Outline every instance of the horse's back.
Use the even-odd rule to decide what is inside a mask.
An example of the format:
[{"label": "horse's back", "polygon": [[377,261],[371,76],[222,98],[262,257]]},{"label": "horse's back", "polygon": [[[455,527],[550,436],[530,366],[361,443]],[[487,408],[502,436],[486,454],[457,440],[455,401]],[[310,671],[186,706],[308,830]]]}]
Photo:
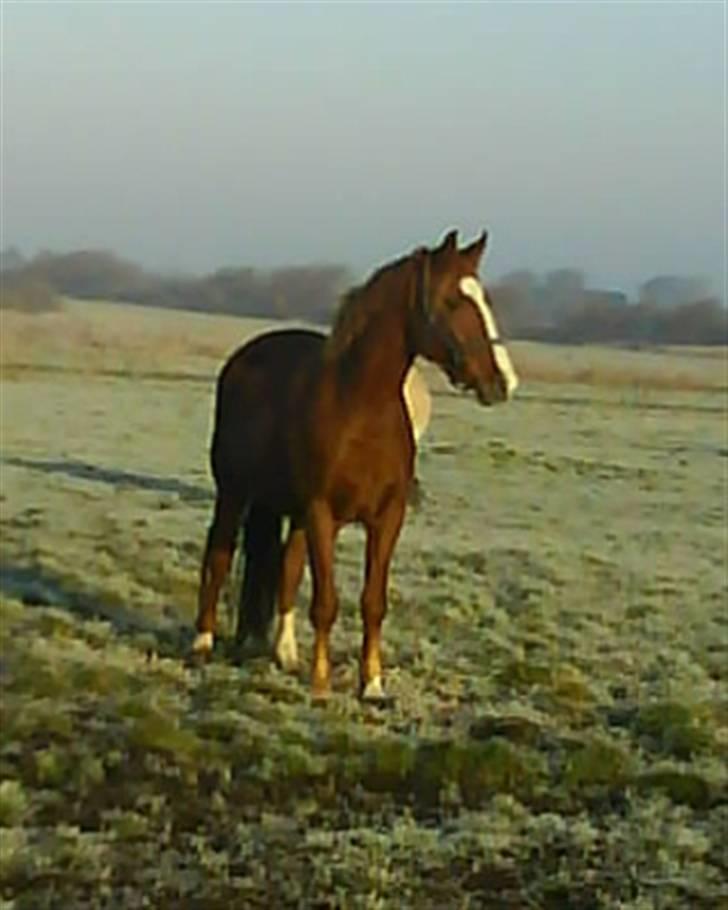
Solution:
[{"label": "horse's back", "polygon": [[[268,331],[249,340],[232,354],[225,363],[218,377],[218,396],[238,387],[244,392],[265,379],[266,385],[271,376],[281,369],[280,378],[283,382],[283,372],[296,371],[297,366],[320,356],[326,337],[322,332],[309,329],[284,329]],[[279,389],[282,383],[276,383]]]},{"label": "horse's back", "polygon": [[224,365],[218,377],[215,412],[215,424],[211,449],[212,470],[219,488],[225,488],[246,499],[252,492],[266,498],[287,499],[291,493],[285,487],[285,478],[290,476],[285,435],[300,400],[306,397],[305,386],[315,364],[320,360],[326,335],[311,329],[285,329],[271,331],[255,337],[234,352]]}]

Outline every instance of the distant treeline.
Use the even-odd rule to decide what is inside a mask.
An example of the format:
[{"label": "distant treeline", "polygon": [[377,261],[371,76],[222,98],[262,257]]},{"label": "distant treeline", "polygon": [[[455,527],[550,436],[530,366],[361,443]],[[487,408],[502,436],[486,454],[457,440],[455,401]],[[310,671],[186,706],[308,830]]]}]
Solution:
[{"label": "distant treeline", "polygon": [[664,344],[728,345],[728,312],[718,297],[712,296],[703,281],[681,276],[657,276],[642,284],[636,301],[630,301],[623,292],[587,288],[582,273],[575,270],[561,269],[550,273],[542,279],[527,271],[515,272],[503,277],[491,291],[495,306],[511,337],[562,343],[618,343],[635,345]]},{"label": "distant treeline", "polygon": [[44,286],[56,294],[81,299],[127,302],[148,306],[250,316],[303,319],[324,323],[329,320],[340,295],[351,282],[351,275],[345,267],[337,265],[296,266],[267,271],[247,267],[222,269],[204,277],[158,275],[105,251],[81,251],[64,254],[43,253],[26,262],[13,250],[3,252],[3,298],[6,286],[12,289],[12,300],[17,299],[17,289],[25,285]]},{"label": "distant treeline", "polygon": [[[28,261],[13,249],[2,252],[2,305],[38,312],[58,306],[58,296],[126,302],[142,305],[267,318],[296,319],[325,324],[329,322],[342,292],[354,282],[349,268],[338,264],[298,266],[269,270],[240,267],[222,269],[206,276],[164,276],[147,271],[107,251],[81,251],[64,254],[42,253]],[[700,280],[678,276],[657,276],[643,285],[635,302],[622,293],[588,288],[580,271],[561,269],[541,277],[527,271],[513,272],[488,286],[496,310],[508,336],[562,343],[692,344],[728,344],[728,312]]]}]

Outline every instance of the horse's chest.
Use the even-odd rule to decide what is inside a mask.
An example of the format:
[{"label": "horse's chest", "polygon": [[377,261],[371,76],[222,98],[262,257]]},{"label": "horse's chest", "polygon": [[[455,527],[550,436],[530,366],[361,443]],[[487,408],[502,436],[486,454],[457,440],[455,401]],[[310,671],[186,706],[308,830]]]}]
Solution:
[{"label": "horse's chest", "polygon": [[392,496],[405,490],[412,470],[412,454],[405,435],[390,432],[383,435],[374,431],[367,434],[355,434],[343,444],[328,479],[329,492],[335,518],[341,522],[365,520],[378,514]]}]

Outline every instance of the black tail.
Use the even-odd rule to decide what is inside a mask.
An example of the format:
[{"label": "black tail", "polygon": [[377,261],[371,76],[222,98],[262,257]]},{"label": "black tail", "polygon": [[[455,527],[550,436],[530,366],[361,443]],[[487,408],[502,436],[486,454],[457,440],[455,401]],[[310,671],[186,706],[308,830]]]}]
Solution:
[{"label": "black tail", "polygon": [[243,578],[240,591],[236,640],[240,645],[250,638],[260,643],[268,640],[276,608],[276,601],[282,564],[283,544],[281,539],[282,525],[282,516],[254,503],[247,512],[242,531],[242,547],[241,558],[244,562]]}]

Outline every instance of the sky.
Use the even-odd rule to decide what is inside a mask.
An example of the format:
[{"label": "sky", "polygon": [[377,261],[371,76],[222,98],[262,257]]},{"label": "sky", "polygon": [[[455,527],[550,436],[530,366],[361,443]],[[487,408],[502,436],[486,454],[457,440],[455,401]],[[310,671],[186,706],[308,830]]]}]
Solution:
[{"label": "sky", "polygon": [[1,246],[16,246],[27,256],[40,250],[109,249],[155,270],[201,272],[225,266],[342,262],[362,275],[419,244],[434,244],[452,226],[468,239],[486,226],[491,236],[483,272],[497,277],[519,267],[542,273],[562,267],[583,269],[591,285],[632,291],[653,274],[703,275],[720,294],[725,286],[725,122],[726,6],[725,2],[463,2],[353,3],[13,2],[2,0]]}]

